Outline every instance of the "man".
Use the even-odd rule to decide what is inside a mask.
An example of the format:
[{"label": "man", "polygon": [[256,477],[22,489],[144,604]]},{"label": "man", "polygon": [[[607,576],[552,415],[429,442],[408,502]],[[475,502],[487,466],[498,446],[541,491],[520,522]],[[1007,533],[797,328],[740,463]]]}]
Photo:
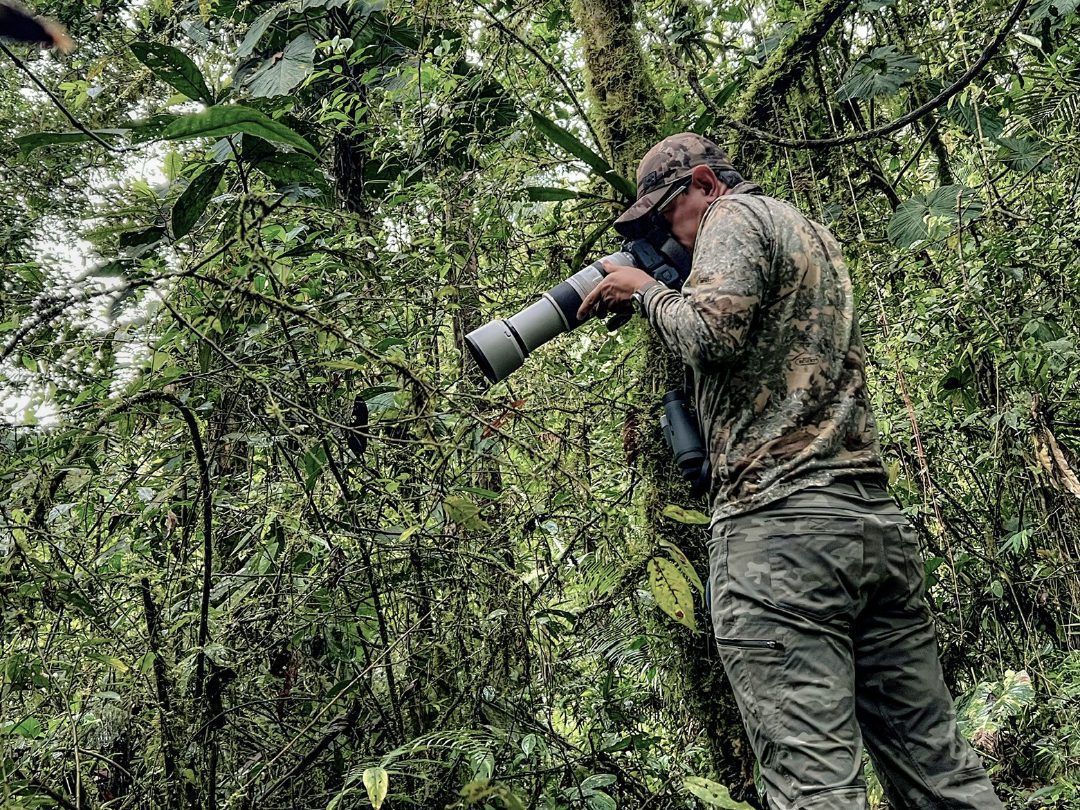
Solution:
[{"label": "man", "polygon": [[626,310],[632,301],[671,350],[693,369],[695,405],[712,465],[713,525],[709,552],[714,634],[767,788],[768,806],[782,810],[854,810],[867,807],[861,764],[864,738],[894,810],[1001,809],[978,757],[960,734],[937,657],[934,633],[922,592],[923,571],[915,532],[886,491],[877,433],[865,385],[864,352],[854,311],[851,283],[836,241],[825,228],[740,177],[716,144],[689,132],[663,139],[646,154],[637,169],[638,199],[615,223],[620,233],[633,237],[659,212],[677,241],[693,254],[692,271],[681,293],[666,288],[637,268],[608,264],[608,275],[583,302],[580,315]]}]

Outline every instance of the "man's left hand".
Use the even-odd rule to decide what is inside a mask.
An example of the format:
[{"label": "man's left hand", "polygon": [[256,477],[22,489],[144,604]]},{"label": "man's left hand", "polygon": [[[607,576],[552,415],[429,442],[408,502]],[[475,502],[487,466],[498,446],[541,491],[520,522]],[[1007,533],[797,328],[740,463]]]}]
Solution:
[{"label": "man's left hand", "polygon": [[604,267],[607,274],[582,302],[577,314],[578,320],[583,320],[591,316],[602,317],[609,313],[629,312],[631,299],[635,291],[656,282],[649,274],[636,267],[605,261]]}]

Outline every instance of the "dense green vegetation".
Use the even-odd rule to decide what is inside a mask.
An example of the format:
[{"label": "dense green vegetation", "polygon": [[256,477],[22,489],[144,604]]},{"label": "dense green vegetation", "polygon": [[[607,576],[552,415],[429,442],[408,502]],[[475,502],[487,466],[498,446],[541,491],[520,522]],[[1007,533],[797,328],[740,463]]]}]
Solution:
[{"label": "dense green vegetation", "polygon": [[547,346],[507,381],[489,388],[462,349],[462,335],[493,316],[511,313],[584,263],[618,247],[609,225],[625,204],[639,153],[660,135],[692,129],[726,144],[743,173],[830,227],[843,245],[855,280],[891,487],[920,529],[946,673],[970,735],[1011,807],[1080,807],[1080,269],[1080,19],[1076,0],[717,2],[645,0],[367,2],[363,0],[55,2],[38,6],[67,25],[79,49],[64,58],[12,46],[0,58],[0,403],[0,805],[4,808],[346,808],[350,807],[643,808],[760,806],[750,758],[725,691],[702,603],[706,505],[691,498],[658,440],[658,401],[671,370],[638,322],[610,334],[594,323]]}]

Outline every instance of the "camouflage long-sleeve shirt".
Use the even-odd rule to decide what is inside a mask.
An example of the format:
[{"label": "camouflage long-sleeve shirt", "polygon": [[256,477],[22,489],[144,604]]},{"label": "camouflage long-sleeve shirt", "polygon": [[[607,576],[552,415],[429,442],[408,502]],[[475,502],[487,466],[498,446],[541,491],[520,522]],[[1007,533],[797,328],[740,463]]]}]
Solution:
[{"label": "camouflage long-sleeve shirt", "polygon": [[884,475],[876,427],[867,396],[864,371],[865,354],[854,311],[852,287],[838,244],[829,232],[790,205],[762,194],[756,184],[744,183],[716,201],[705,214],[696,239],[691,274],[681,293],[659,285],[649,288],[643,301],[649,319],[667,346],[694,370],[695,404],[712,466],[713,520],[754,509],[809,486],[824,485],[841,476],[853,474]]}]

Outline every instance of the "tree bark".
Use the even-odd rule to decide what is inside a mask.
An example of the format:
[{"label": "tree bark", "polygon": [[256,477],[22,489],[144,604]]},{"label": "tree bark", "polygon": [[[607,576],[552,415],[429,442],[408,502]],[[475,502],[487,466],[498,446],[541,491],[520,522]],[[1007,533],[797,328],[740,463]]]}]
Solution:
[{"label": "tree bark", "polygon": [[[582,33],[586,83],[596,130],[613,168],[625,177],[634,177],[637,162],[662,135],[665,112],[633,25],[634,7],[632,0],[574,0],[574,19]],[[679,628],[673,638],[686,663],[674,675],[681,680],[682,706],[707,736],[713,766],[719,779],[731,788],[734,797],[754,800],[753,757],[743,731],[741,721],[709,631],[710,619],[706,615],[699,621],[703,632],[693,635]],[[699,572],[708,570],[706,535],[699,527],[686,526],[663,518],[660,511],[668,504],[688,501],[688,485],[679,475],[659,430],[660,398],[665,391],[684,384],[684,366],[668,352],[652,329],[646,337],[648,362],[639,372],[642,385],[652,396],[653,404],[646,419],[632,420],[633,444],[638,448],[645,490],[644,505],[656,546],[667,539],[685,552]],[[668,712],[673,715],[677,708],[669,701]]]}]

